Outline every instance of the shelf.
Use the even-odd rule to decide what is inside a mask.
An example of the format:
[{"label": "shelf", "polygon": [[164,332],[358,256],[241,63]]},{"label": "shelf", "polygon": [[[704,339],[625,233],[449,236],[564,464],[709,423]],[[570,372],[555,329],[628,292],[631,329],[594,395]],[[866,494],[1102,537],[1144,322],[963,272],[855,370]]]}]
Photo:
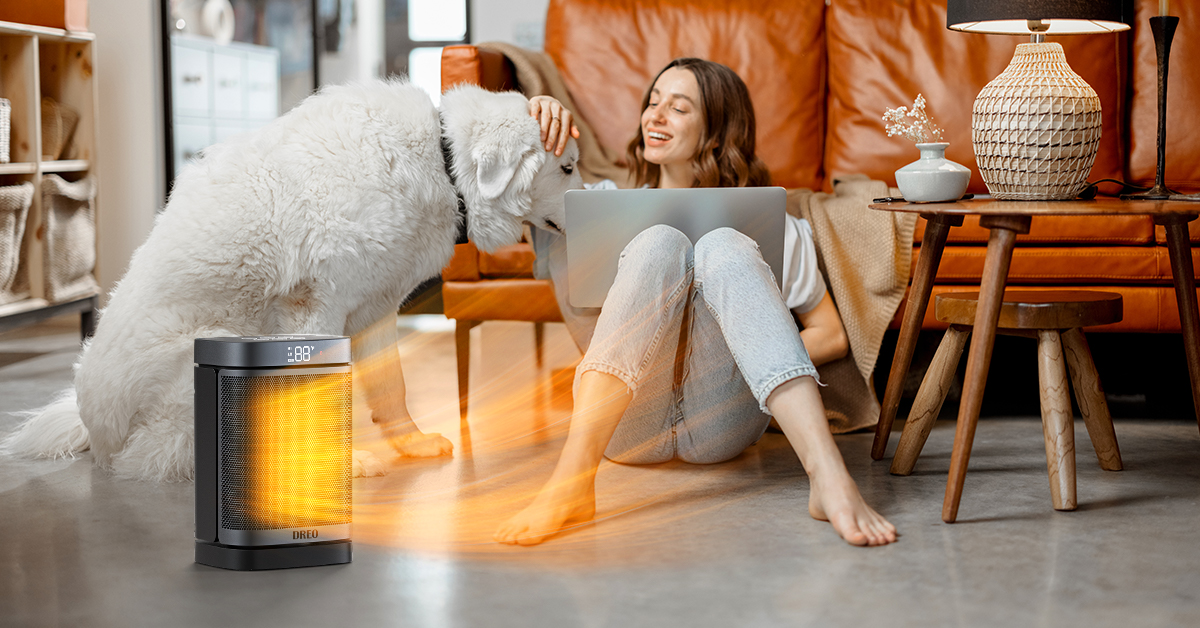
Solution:
[{"label": "shelf", "polygon": [[17,163],[12,163],[0,164],[0,175],[15,174],[32,174],[36,172],[36,164],[28,162],[19,162]]},{"label": "shelf", "polygon": [[44,299],[38,298],[30,298],[21,301],[0,305],[0,318],[23,313],[47,307],[50,303]]},{"label": "shelf", "polygon": [[[96,93],[93,34],[0,21],[0,93],[11,102],[10,158],[16,163],[0,164],[0,184],[33,183],[35,191],[22,225],[5,225],[0,236],[13,235],[12,226],[24,227],[18,256],[19,266],[24,268],[23,285],[28,286],[30,298],[0,306],[0,332],[30,324],[57,315],[76,313],[81,315],[81,326],[86,336],[95,324],[98,290],[48,303],[46,296],[57,293],[49,281],[54,270],[50,252],[62,253],[61,247],[75,247],[88,259],[94,258],[95,237],[68,239],[48,228],[51,206],[40,191],[48,178],[77,179],[95,169]],[[61,160],[42,160],[43,140],[39,113],[42,97],[51,98],[74,111],[78,118],[72,136],[71,147]],[[38,0],[0,0],[4,4]],[[95,224],[93,215],[82,218]]]},{"label": "shelf", "polygon": [[67,301],[51,304],[44,299],[34,298],[0,306],[0,333],[4,332],[58,316],[77,313],[81,314],[81,332],[84,339],[90,337],[94,331],[99,300],[98,293],[74,297]]},{"label": "shelf", "polygon": [[55,161],[44,161],[41,165],[43,172],[47,173],[70,172],[80,172],[89,170],[89,162],[86,160],[59,160]]},{"label": "shelf", "polygon": [[33,35],[43,39],[73,42],[87,42],[94,41],[95,35],[89,32],[73,31],[68,31],[61,29],[39,26],[0,21],[0,35]]}]

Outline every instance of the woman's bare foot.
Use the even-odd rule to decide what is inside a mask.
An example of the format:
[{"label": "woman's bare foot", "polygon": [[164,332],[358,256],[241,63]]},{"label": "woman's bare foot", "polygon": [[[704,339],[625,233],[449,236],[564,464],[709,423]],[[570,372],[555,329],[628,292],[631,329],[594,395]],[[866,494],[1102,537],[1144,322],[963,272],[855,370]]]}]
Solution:
[{"label": "woman's bare foot", "polygon": [[897,539],[895,527],[865,503],[856,485],[848,474],[834,472],[827,478],[810,472],[810,487],[809,510],[813,518],[831,523],[837,533],[850,544],[858,546],[876,546],[891,543]]},{"label": "woman's bare foot", "polygon": [[528,546],[539,544],[567,526],[593,520],[595,513],[595,492],[594,473],[584,473],[561,479],[557,471],[535,498],[531,504],[499,527],[493,537],[496,542]]},{"label": "woman's bare foot", "polygon": [[616,376],[590,370],[581,374],[577,389],[575,407],[564,449],[549,480],[530,505],[499,527],[493,537],[497,542],[509,544],[535,545],[546,540],[567,526],[592,520],[595,514],[595,478],[606,447],[632,396],[626,384]]}]

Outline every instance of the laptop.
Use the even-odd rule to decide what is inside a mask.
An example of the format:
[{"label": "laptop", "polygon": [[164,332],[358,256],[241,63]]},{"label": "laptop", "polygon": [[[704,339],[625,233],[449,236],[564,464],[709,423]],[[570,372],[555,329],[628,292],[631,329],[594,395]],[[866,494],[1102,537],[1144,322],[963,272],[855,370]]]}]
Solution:
[{"label": "laptop", "polygon": [[745,187],[737,188],[642,189],[630,190],[570,190],[565,195],[565,226],[568,267],[568,302],[575,307],[601,307],[616,276],[621,251],[641,232],[654,225],[663,224],[676,228],[688,237],[693,244],[708,232],[721,227],[730,227],[748,236],[757,242],[763,258],[770,267],[778,283],[782,281],[786,203],[786,191],[780,187]]}]

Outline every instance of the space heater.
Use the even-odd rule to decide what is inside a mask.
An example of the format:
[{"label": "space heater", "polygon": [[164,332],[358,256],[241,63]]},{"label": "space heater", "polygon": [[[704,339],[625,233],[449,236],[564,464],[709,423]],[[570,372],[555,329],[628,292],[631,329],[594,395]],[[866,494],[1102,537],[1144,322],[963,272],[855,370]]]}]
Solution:
[{"label": "space heater", "polygon": [[344,337],[308,335],[257,336],[195,339],[195,491],[196,497],[195,562],[234,570],[259,570],[347,563],[351,561],[352,396],[350,339]]}]

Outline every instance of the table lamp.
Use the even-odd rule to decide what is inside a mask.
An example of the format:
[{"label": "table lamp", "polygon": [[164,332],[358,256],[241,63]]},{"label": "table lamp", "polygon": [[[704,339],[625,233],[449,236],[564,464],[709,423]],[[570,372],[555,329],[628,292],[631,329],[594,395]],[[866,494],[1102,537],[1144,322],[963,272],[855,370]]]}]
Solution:
[{"label": "table lamp", "polygon": [[1095,91],[1068,66],[1061,44],[1044,42],[1045,35],[1058,35],[1115,32],[1129,29],[1133,8],[1128,0],[947,0],[947,28],[966,32],[994,34],[1031,34],[1031,43],[1019,44],[1007,69],[985,86],[974,101],[972,121],[972,143],[980,172],[993,198],[1013,200],[1066,200],[1075,198],[1084,187],[1098,150],[1101,133],[1101,103]]}]

